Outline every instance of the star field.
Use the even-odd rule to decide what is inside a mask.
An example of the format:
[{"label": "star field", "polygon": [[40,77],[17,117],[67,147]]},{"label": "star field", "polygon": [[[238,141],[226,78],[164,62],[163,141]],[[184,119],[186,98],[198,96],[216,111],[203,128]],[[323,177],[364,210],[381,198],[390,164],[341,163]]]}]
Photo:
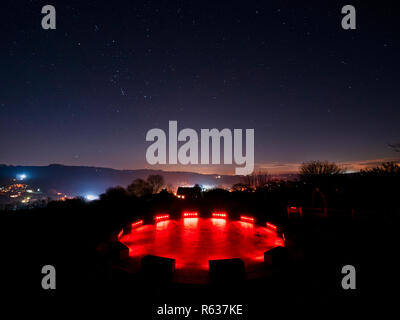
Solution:
[{"label": "star field", "polygon": [[2,147],[0,163],[42,165],[53,163],[102,166],[127,169],[145,167],[146,132],[153,128],[167,129],[169,120],[178,120],[178,128],[255,128],[255,162],[260,167],[269,163],[296,163],[317,159],[351,163],[397,156],[386,145],[400,141],[399,118],[399,37],[398,16],[392,2],[354,2],[357,12],[357,30],[343,30],[340,26],[342,1],[300,3],[293,1],[259,1],[255,2],[209,1],[194,2],[178,1],[116,1],[110,2],[88,1],[51,1],[57,11],[57,30],[43,30],[40,24],[42,3],[38,1],[5,2],[1,58],[0,141]]}]

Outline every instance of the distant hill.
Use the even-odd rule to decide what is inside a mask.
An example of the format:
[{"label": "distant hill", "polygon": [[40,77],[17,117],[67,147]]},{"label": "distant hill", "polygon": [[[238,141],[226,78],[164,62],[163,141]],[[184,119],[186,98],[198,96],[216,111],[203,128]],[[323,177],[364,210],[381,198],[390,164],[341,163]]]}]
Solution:
[{"label": "distant hill", "polygon": [[42,192],[49,194],[60,192],[73,196],[91,194],[100,194],[106,191],[107,188],[119,185],[125,187],[135,179],[140,178],[146,179],[151,174],[158,174],[163,175],[166,183],[175,186],[200,184],[198,185],[216,186],[230,186],[240,181],[240,177],[225,175],[218,176],[214,174],[207,175],[203,174],[186,172],[174,172],[158,170],[141,169],[139,170],[119,170],[107,168],[79,166],[68,166],[56,164],[52,164],[48,166],[16,166],[0,165],[0,186],[7,184],[19,175],[25,174],[26,178],[22,181],[34,188],[40,188]]}]

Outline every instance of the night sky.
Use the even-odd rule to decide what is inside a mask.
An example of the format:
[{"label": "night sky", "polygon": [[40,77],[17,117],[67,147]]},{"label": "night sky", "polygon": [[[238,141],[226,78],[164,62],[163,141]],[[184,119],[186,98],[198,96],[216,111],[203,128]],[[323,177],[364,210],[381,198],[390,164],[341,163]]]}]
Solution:
[{"label": "night sky", "polygon": [[[400,142],[399,13],[392,2],[378,1],[279,1],[58,1],[2,1],[1,20],[0,163],[12,165],[46,165],[51,163],[98,166],[122,169],[154,168],[146,163],[145,152],[150,143],[145,141],[146,132],[153,128],[168,129],[168,120],[178,120],[178,129],[227,128],[255,128],[255,167],[275,172],[291,171],[301,162],[311,160],[327,160],[340,162],[351,169],[385,159],[395,159],[399,156],[387,144]],[[343,30],[341,26],[341,7],[346,4],[353,4],[357,11],[357,30]],[[47,4],[54,5],[57,11],[57,30],[41,29],[41,7]],[[233,173],[232,167],[160,166],[165,170]]]}]

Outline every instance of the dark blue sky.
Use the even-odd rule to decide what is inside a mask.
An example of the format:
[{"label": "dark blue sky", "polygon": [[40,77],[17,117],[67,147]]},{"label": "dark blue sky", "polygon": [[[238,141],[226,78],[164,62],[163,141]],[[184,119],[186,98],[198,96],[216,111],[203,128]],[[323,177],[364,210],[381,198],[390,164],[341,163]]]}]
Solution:
[{"label": "dark blue sky", "polygon": [[[127,169],[149,167],[145,160],[146,132],[155,127],[167,129],[169,120],[178,120],[178,128],[255,128],[255,166],[279,172],[291,170],[303,161],[320,159],[340,162],[351,168],[398,156],[386,145],[400,141],[399,74],[399,13],[391,1],[306,1],[196,1],[14,1],[2,4],[2,29],[0,116],[0,163],[10,164],[41,165],[52,163],[102,166]],[[53,4],[57,11],[57,29],[45,31],[41,27],[41,7],[47,4]],[[352,3],[357,9],[357,30],[341,29],[341,7]],[[185,167],[184,170],[234,172],[228,167]],[[161,169],[183,169],[165,166]]]}]

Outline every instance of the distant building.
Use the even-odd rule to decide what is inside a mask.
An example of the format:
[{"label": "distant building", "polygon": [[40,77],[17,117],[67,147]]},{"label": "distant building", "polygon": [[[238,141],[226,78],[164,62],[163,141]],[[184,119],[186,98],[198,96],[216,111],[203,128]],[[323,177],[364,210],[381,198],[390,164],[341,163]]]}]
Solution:
[{"label": "distant building", "polygon": [[189,199],[196,199],[200,198],[201,194],[201,189],[199,185],[195,185],[194,187],[179,187],[176,194],[178,198]]}]

